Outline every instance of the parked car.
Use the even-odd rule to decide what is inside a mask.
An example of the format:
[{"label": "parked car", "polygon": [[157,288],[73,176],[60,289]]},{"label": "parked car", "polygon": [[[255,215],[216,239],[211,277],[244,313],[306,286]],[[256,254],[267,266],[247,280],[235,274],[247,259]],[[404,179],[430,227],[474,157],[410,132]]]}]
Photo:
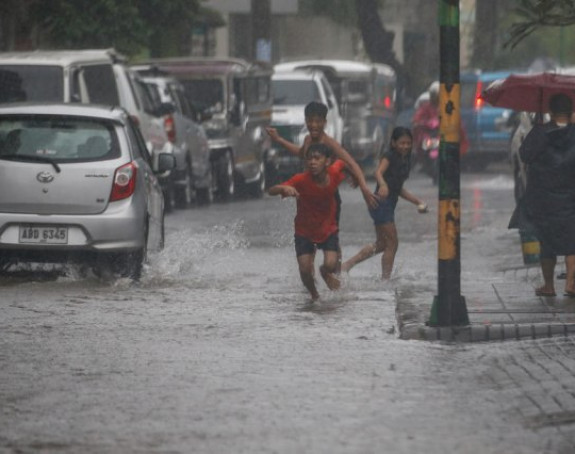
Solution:
[{"label": "parked car", "polygon": [[149,87],[159,119],[162,123],[169,141],[174,145],[174,155],[176,159],[176,167],[172,173],[169,184],[173,186],[176,207],[186,207],[194,198],[198,203],[204,205],[212,202],[212,171],[208,138],[202,125],[198,122],[199,118],[197,113],[193,106],[189,104],[182,85],[174,77],[152,65],[139,65],[132,67]]},{"label": "parked car", "polygon": [[156,165],[160,153],[169,153],[173,151],[162,125],[153,119],[156,115],[152,100],[142,80],[126,66],[126,58],[111,49],[40,51],[0,53],[0,104],[8,102],[22,102],[89,103],[123,107],[131,114],[141,130]]},{"label": "parked car", "polygon": [[322,71],[333,89],[343,121],[342,144],[362,167],[371,166],[375,163],[384,146],[390,139],[395,120],[396,76],[394,71],[391,67],[381,64],[371,64],[354,61],[342,60],[318,60],[293,61],[275,65],[275,71],[284,71],[302,69],[313,69]]},{"label": "parked car", "polygon": [[465,164],[476,169],[483,169],[491,162],[507,159],[512,130],[512,126],[509,121],[512,111],[508,109],[493,107],[483,101],[480,97],[482,90],[493,81],[507,77],[511,73],[507,71],[491,72],[473,71],[460,74],[461,94],[461,117],[469,145],[468,151],[462,160]]},{"label": "parked car", "polygon": [[[313,70],[289,70],[283,71],[276,71],[272,77],[273,104],[272,119],[272,126],[277,129],[279,134],[289,141],[301,145],[308,132],[305,123],[304,108],[310,101],[320,101],[328,107],[327,122],[325,132],[341,143],[343,124],[335,96],[325,76],[321,71]],[[269,172],[273,174],[275,179],[286,177],[301,170],[301,159],[293,155],[276,144],[272,144],[272,150],[268,162]]]},{"label": "parked car", "polygon": [[272,101],[270,83],[272,71],[269,67],[239,59],[195,58],[160,59],[150,62],[162,70],[169,72],[183,84],[188,101],[200,111],[208,138],[218,197],[223,200],[229,200],[236,194],[236,185],[247,189],[252,196],[259,197],[263,195],[266,184],[266,166],[271,142],[264,128],[270,125]]},{"label": "parked car", "polygon": [[[164,201],[158,180],[152,169],[150,156],[142,136],[127,112],[120,108],[58,104],[17,104],[0,106],[0,271],[4,271],[13,264],[23,262],[88,263],[98,271],[110,270],[122,276],[139,278],[148,249],[160,250],[164,243]],[[169,170],[175,165],[173,154],[158,155],[158,173]]]}]

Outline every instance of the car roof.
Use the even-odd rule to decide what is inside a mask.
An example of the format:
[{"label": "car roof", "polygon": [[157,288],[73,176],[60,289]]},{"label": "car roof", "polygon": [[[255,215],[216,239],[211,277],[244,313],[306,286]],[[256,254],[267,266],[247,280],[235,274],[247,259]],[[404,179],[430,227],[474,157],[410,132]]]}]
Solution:
[{"label": "car roof", "polygon": [[126,123],[128,114],[123,108],[116,106],[107,106],[91,104],[75,104],[63,103],[45,104],[23,103],[15,103],[11,104],[4,104],[0,105],[0,116],[5,115],[53,115],[83,117],[95,118],[116,121],[114,122]]},{"label": "car roof", "polygon": [[191,74],[206,75],[235,73],[242,74],[248,72],[266,72],[271,73],[271,69],[264,65],[257,63],[251,63],[245,60],[236,58],[219,58],[197,57],[180,57],[178,58],[155,59],[145,63],[154,65],[161,69],[174,74]]},{"label": "car roof", "polygon": [[361,62],[349,60],[319,59],[312,59],[310,60],[303,60],[278,63],[274,68],[275,70],[280,71],[291,70],[307,66],[320,68],[321,67],[336,73],[343,74],[369,74],[374,69],[371,65]]},{"label": "car roof", "polygon": [[113,63],[125,61],[125,57],[115,51],[111,48],[109,49],[68,50],[40,50],[25,52],[10,52],[0,53],[0,64],[37,65],[51,65],[58,64],[64,66],[68,66],[80,62],[102,62]]},{"label": "car roof", "polygon": [[493,81],[499,79],[507,77],[513,71],[509,70],[487,71],[475,70],[477,71],[469,71],[461,73],[460,77],[461,81],[479,80],[483,82]]},{"label": "car roof", "polygon": [[312,70],[288,70],[284,71],[274,72],[272,76],[272,80],[314,80],[323,76],[324,75],[320,71]]}]

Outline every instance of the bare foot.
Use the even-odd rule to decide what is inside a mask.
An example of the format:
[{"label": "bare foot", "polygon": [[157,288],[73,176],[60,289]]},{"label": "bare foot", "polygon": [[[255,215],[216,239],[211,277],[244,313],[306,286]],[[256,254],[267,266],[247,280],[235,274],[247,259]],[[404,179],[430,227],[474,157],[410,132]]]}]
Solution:
[{"label": "bare foot", "polygon": [[329,289],[332,290],[337,290],[341,287],[341,283],[339,279],[332,273],[326,270],[324,266],[320,266],[320,272]]},{"label": "bare foot", "polygon": [[557,296],[553,287],[548,287],[544,285],[535,289],[535,292],[536,296]]},{"label": "bare foot", "polygon": [[351,268],[351,267],[347,261],[342,263],[341,262],[340,269],[340,273],[348,273]]}]

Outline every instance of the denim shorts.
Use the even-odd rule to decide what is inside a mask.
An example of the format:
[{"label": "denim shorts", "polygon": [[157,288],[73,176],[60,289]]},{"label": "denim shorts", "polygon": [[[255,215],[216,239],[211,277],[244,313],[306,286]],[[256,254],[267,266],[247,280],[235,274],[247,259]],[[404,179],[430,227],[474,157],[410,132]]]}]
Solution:
[{"label": "denim shorts", "polygon": [[329,236],[324,242],[320,243],[315,243],[308,239],[304,237],[297,235],[294,236],[295,240],[295,244],[296,256],[304,255],[309,254],[314,254],[316,251],[316,249],[321,249],[325,251],[339,251],[339,238],[337,232]]},{"label": "denim shorts", "polygon": [[378,201],[378,206],[374,209],[370,209],[369,212],[373,220],[375,225],[380,225],[395,222],[394,217],[395,208],[397,203],[397,199],[388,197],[382,201]]}]

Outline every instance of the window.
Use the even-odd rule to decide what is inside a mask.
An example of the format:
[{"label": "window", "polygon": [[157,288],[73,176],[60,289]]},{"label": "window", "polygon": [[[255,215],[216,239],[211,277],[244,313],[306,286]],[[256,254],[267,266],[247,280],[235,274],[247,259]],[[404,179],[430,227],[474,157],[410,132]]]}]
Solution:
[{"label": "window", "polygon": [[91,65],[83,67],[83,71],[82,72],[88,93],[90,103],[109,105],[119,105],[119,98],[113,69],[111,64],[104,64],[100,65]]},{"label": "window", "polygon": [[189,79],[187,80],[182,80],[186,95],[190,103],[195,106],[200,110],[208,110],[213,113],[222,112],[224,108],[224,88],[221,80],[215,79]]},{"label": "window", "polygon": [[276,105],[305,105],[311,101],[321,101],[320,93],[316,84],[311,80],[272,80],[272,88],[274,103]]},{"label": "window", "polygon": [[33,65],[0,65],[0,103],[27,101],[38,102],[64,102],[63,71],[61,67],[57,66]]},{"label": "window", "polygon": [[32,158],[48,158],[56,162],[76,162],[99,161],[113,159],[120,157],[121,153],[113,124],[107,121],[48,115],[4,117],[0,122],[0,130],[5,134],[2,149],[2,157],[10,156]]}]

